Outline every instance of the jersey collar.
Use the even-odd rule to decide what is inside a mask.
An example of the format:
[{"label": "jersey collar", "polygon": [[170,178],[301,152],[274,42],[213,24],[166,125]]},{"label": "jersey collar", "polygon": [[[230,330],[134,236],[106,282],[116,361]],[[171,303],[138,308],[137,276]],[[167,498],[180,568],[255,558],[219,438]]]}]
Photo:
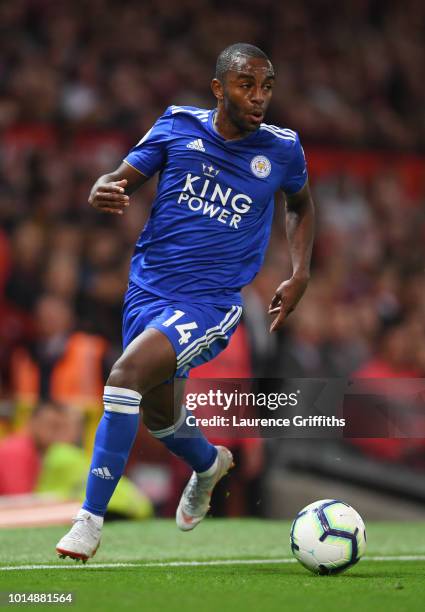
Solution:
[{"label": "jersey collar", "polygon": [[218,133],[214,126],[214,118],[216,114],[217,110],[212,108],[209,114],[207,123],[208,131],[214,135],[221,143],[227,146],[232,146],[246,143],[251,141],[258,137],[260,130],[258,129],[254,132],[253,132],[242,138],[236,139],[226,139]]}]

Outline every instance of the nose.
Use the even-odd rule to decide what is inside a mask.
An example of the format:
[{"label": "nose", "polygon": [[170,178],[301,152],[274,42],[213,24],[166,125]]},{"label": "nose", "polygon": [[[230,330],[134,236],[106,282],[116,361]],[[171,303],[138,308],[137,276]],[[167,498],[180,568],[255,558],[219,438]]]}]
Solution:
[{"label": "nose", "polygon": [[252,89],[251,103],[255,104],[259,106],[263,106],[265,100],[265,96],[263,88],[259,85]]}]

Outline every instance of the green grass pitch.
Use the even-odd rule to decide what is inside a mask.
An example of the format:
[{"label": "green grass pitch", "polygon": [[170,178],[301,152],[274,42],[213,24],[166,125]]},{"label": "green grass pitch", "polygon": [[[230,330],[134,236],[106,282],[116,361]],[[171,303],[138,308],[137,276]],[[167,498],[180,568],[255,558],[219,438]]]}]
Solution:
[{"label": "green grass pitch", "polygon": [[[157,520],[138,523],[122,522],[105,525],[102,544],[96,556],[85,565],[57,559],[54,552],[56,542],[65,530],[61,528],[15,529],[0,531],[0,590],[5,611],[18,605],[4,605],[5,592],[74,592],[74,604],[20,605],[20,608],[118,611],[123,610],[178,612],[265,611],[283,612],[287,610],[320,612],[363,611],[408,612],[425,609],[425,523],[375,523],[367,525],[368,544],[367,557],[343,575],[320,578],[309,573],[297,562],[284,562],[292,558],[289,546],[289,523],[278,521],[207,519],[191,533],[178,532],[173,521]],[[60,565],[61,569],[52,568],[32,569],[34,565]],[[180,564],[189,561],[205,562],[198,565]],[[108,567],[94,567],[98,564],[112,564]],[[21,569],[8,570],[12,565]],[[392,560],[375,558],[396,557]],[[403,556],[415,557],[407,560]]]}]

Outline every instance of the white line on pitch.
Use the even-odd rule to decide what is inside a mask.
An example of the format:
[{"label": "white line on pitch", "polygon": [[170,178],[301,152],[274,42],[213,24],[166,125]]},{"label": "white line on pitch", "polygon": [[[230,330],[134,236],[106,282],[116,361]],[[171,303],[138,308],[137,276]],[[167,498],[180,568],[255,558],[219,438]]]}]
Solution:
[{"label": "white line on pitch", "polygon": [[[61,569],[81,569],[86,566],[81,564],[69,565],[64,563],[60,565],[58,564],[23,565],[21,566],[0,566],[0,571],[29,570]],[[132,567],[140,567],[140,564],[132,563],[118,563],[94,563],[87,566],[95,569],[102,568],[109,568]]]},{"label": "white line on pitch", "polygon": [[232,565],[271,564],[295,563],[296,560],[292,558],[284,558],[280,559],[245,559],[241,560],[235,559],[200,561],[185,561],[163,562],[131,563],[89,563],[85,565],[79,563],[71,564],[66,563],[62,564],[50,564],[11,566],[0,566],[0,571],[28,570],[51,569],[92,569],[115,568],[138,567],[144,568],[157,567],[184,567],[199,566]]},{"label": "white line on pitch", "polygon": [[[119,562],[113,563],[89,563],[88,565],[76,564],[50,564],[11,566],[0,566],[0,571],[15,571],[53,569],[97,569],[110,568],[177,567],[209,566],[232,565],[271,564],[281,564],[296,563],[296,559],[292,558],[281,558],[279,559],[232,559],[201,561],[184,561],[162,562],[132,563]],[[363,560],[370,561],[425,561],[425,555],[401,555],[397,556],[366,556]]]}]

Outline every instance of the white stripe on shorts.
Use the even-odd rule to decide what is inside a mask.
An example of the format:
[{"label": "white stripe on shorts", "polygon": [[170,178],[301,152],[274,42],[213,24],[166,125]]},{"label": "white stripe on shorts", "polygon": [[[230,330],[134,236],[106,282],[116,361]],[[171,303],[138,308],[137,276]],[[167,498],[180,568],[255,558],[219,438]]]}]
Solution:
[{"label": "white stripe on shorts", "polygon": [[225,333],[234,325],[237,323],[241,316],[242,312],[242,306],[232,306],[231,310],[227,313],[223,319],[218,325],[208,329],[204,335],[197,339],[182,351],[177,357],[177,369],[179,369],[201,353],[204,348],[208,348],[212,343],[214,341],[220,337],[225,337]]}]

